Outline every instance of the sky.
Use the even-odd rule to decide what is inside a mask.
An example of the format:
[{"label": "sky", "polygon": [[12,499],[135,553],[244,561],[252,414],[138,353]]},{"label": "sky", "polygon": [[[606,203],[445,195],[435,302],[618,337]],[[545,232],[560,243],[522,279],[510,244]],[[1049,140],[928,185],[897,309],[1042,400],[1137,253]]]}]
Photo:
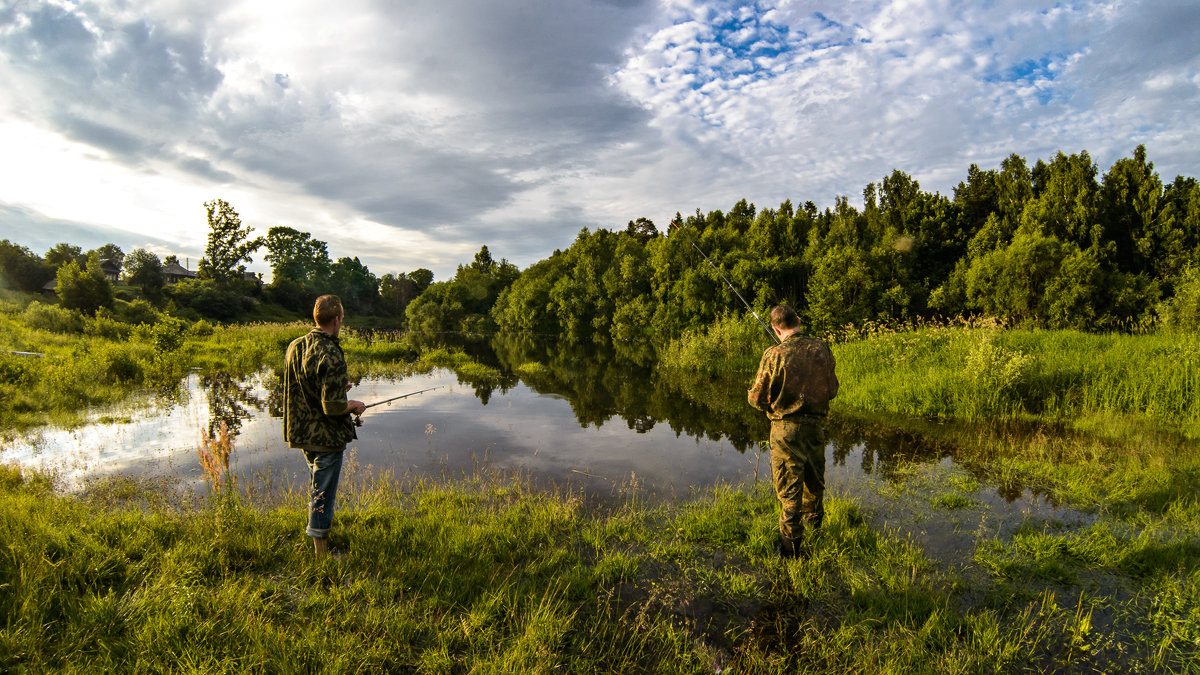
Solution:
[{"label": "sky", "polygon": [[[1024,0],[875,0],[724,2],[681,0],[295,0],[284,4],[247,0],[114,0],[110,2],[0,0],[0,236],[42,254],[59,241],[91,248],[107,243],[177,256],[194,270],[209,235],[204,202],[227,200],[258,237],[274,226],[292,227],[327,243],[331,257],[356,256],[378,276],[426,268],[445,281],[483,245],[522,269],[570,245],[582,228],[619,230],[641,216],[663,228],[676,212],[727,210],[743,197],[761,208],[812,201],[823,210],[841,195],[860,205],[863,188],[900,168],[929,191],[951,196],[972,163],[991,170],[1013,152],[1030,162],[1087,150],[1102,173],[1142,143],[1163,180],[1200,176],[1200,4],[1194,0],[1055,2]],[[271,276],[260,249],[249,268]]]}]

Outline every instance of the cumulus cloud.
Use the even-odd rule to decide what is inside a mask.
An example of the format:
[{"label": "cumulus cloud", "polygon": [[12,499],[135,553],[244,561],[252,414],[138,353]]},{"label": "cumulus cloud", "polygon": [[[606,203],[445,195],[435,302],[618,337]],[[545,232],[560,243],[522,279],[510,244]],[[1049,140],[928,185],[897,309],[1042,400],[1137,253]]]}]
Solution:
[{"label": "cumulus cloud", "polygon": [[[104,184],[93,224],[136,233],[136,223],[155,223],[183,246],[204,240],[203,220],[193,217],[203,199],[225,197],[256,228],[285,225],[312,233],[342,255],[360,255],[377,274],[433,266],[442,279],[482,244],[523,267],[569,244],[581,227],[619,227],[640,215],[661,221],[676,212],[729,207],[743,196],[768,207],[788,198],[827,205],[898,168],[913,174],[925,188],[948,192],[973,162],[990,169],[1013,151],[1031,159],[1087,149],[1102,167],[1144,142],[1162,173],[1196,175],[1200,56],[1192,43],[1200,23],[1200,8],[1185,0],[959,3],[948,0],[851,0],[840,3],[673,0],[556,0],[462,3],[299,0],[286,6],[235,0],[206,3],[160,0],[126,3],[50,0],[0,8],[0,72],[11,85],[0,107],[0,131],[23,123],[62,140],[31,176],[79,175]],[[65,221],[88,220],[11,169],[0,198]],[[99,165],[114,167],[111,177],[95,180]],[[12,225],[0,219],[0,236],[13,236]]]}]

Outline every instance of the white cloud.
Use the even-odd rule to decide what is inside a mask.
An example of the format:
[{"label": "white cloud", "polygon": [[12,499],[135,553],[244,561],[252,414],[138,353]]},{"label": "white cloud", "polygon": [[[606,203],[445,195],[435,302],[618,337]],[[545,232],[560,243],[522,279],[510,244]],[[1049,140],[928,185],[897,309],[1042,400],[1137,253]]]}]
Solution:
[{"label": "white cloud", "polygon": [[[202,201],[224,197],[257,229],[287,224],[329,242],[333,255],[358,255],[378,274],[430,267],[442,279],[482,245],[523,267],[570,243],[581,226],[618,228],[640,215],[662,222],[676,211],[726,209],[741,197],[771,207],[787,198],[827,205],[898,168],[915,175],[926,189],[948,192],[973,162],[990,169],[1013,151],[1032,159],[1087,149],[1103,169],[1144,142],[1162,174],[1198,174],[1199,55],[1193,37],[1200,29],[1200,7],[1189,0],[958,3],[947,0],[855,0],[827,5],[798,0],[767,2],[544,0],[537,2],[299,2],[283,5],[235,0],[207,3],[165,1],[20,4],[0,12],[0,77],[10,84],[0,105],[0,129],[9,159],[0,173],[0,201],[66,221],[137,233],[149,228],[191,250],[204,240]],[[18,233],[0,220],[0,237],[20,239]],[[61,199],[63,183],[72,186],[74,200]]]}]

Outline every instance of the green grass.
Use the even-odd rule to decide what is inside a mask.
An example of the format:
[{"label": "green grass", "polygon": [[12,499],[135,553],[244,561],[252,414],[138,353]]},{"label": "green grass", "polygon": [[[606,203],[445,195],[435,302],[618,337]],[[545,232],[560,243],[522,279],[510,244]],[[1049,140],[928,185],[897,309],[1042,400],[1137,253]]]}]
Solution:
[{"label": "green grass", "polygon": [[[807,558],[782,562],[774,555],[776,503],[769,487],[717,487],[676,504],[646,504],[632,487],[621,504],[587,509],[575,494],[536,492],[519,479],[478,475],[451,482],[363,475],[350,461],[332,541],[349,552],[341,559],[316,562],[303,531],[303,497],[291,491],[244,492],[235,500],[194,503],[168,485],[110,478],[76,497],[57,494],[47,478],[0,467],[1,579],[0,671],[137,672],[161,670],[303,672],[725,672],[1008,672],[1020,669],[1183,671],[1200,656],[1195,619],[1200,606],[1200,567],[1194,530],[1137,532],[1101,525],[1076,533],[1022,529],[1008,543],[982,539],[976,557],[990,575],[963,574],[930,562],[904,532],[872,525],[873,515],[853,500],[829,499],[825,527],[810,538]],[[1101,626],[1091,619],[1097,609],[1108,618]]]},{"label": "green grass", "polygon": [[[0,671],[533,672],[957,672],[1068,671],[1195,672],[1200,654],[1200,455],[1197,451],[1197,337],[1165,333],[1130,336],[931,325],[910,331],[863,330],[834,342],[842,388],[831,423],[882,424],[953,447],[955,467],[901,463],[881,485],[877,503],[827,496],[827,521],[804,559],[783,563],[774,555],[777,505],[769,487],[718,487],[669,504],[645,504],[635,483],[622,488],[623,502],[587,509],[575,494],[538,492],[519,479],[478,476],[450,482],[347,474],[333,542],[350,550],[344,559],[317,564],[302,530],[304,497],[285,487],[248,485],[233,503],[194,501],[171,483],[104,479],[77,496],[58,494],[48,478],[0,467],[0,612]],[[129,326],[106,316],[90,320],[0,298],[0,349],[43,352],[44,360],[0,355],[0,426],[10,433],[51,421],[77,420],[88,407],[116,403],[136,391],[176,383],[186,371],[249,373],[281,364],[284,348],[307,324]],[[714,335],[688,337],[666,356],[672,391],[731,417],[746,407],[719,378],[688,373],[699,364],[743,378],[768,343],[759,326],[731,323]],[[343,342],[355,377],[401,375],[448,367],[469,383],[495,384],[503,375],[455,349],[413,347],[406,339],[348,332]],[[977,493],[985,483],[1018,493],[1028,489],[1087,512],[1086,526],[1031,519],[1012,530],[991,529]],[[980,522],[967,535],[975,548],[959,565],[937,563],[891,512],[922,511],[937,519]],[[520,360],[518,375],[547,379],[552,369]]]},{"label": "green grass", "polygon": [[[1125,436],[1146,433],[1180,433],[1190,440],[1200,439],[1200,334],[1165,331],[1140,335],[1092,334],[1068,330],[1003,330],[987,325],[946,324],[892,331],[877,327],[838,335],[831,340],[841,387],[832,407],[840,411],[965,420],[1025,420],[1070,424],[1073,428],[1109,436]],[[691,332],[671,342],[663,352],[662,364],[671,370],[752,373],[764,348],[770,344],[753,318],[733,317],[716,322],[705,331]]]}]

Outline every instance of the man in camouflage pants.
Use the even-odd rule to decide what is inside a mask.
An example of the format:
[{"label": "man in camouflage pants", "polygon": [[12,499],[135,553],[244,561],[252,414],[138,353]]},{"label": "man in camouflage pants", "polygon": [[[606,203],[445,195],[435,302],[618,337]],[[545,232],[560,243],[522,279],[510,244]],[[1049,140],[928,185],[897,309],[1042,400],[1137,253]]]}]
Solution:
[{"label": "man in camouflage pants", "polygon": [[357,436],[350,414],[360,414],[366,409],[363,402],[346,398],[350,388],[345,360],[338,337],[344,318],[341,300],[335,295],[323,295],[316,300],[313,312],[316,328],[290,343],[285,354],[283,424],[284,439],[291,447],[303,450],[310,472],[310,492],[309,515],[306,534],[313,539],[316,558],[329,554],[328,535],[331,526],[344,449]]},{"label": "man in camouflage pants", "polygon": [[820,528],[824,513],[823,504],[825,456],[824,420],[830,400],[836,396],[838,388],[834,357],[824,340],[802,336],[799,317],[788,305],[777,305],[771,312],[771,327],[782,343],[765,350],[753,384],[748,393],[748,402],[756,408],[765,411],[771,421],[770,450],[772,473],[782,510],[779,523],[782,556],[793,557],[798,554],[805,528]]}]

